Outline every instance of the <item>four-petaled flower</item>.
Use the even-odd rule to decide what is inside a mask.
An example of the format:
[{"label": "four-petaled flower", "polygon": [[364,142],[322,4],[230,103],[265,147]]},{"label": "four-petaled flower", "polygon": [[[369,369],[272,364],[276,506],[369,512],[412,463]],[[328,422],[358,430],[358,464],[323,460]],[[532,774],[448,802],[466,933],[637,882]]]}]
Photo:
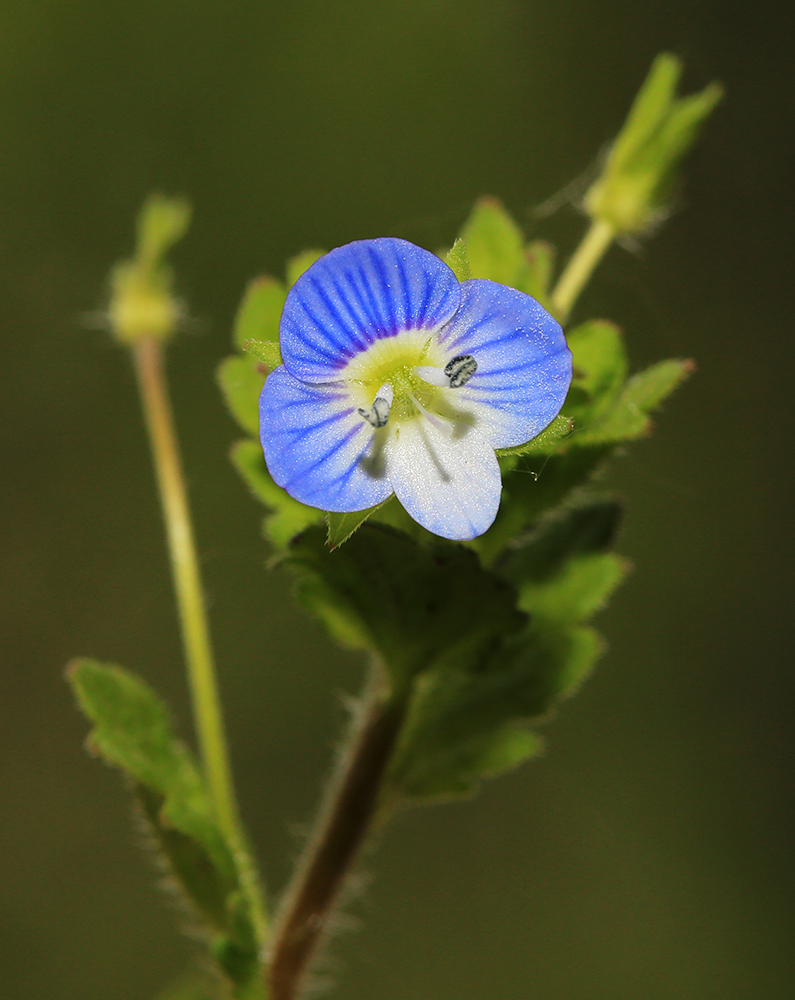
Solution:
[{"label": "four-petaled flower", "polygon": [[411,517],[433,533],[454,540],[472,539],[492,524],[500,503],[501,477],[495,449],[520,445],[537,436],[559,413],[572,378],[571,356],[559,324],[530,295],[485,279],[459,282],[451,269],[436,255],[398,238],[357,241],[333,250],[314,264],[296,281],[287,298],[280,324],[281,365],[268,376],[260,400],[261,440],[267,465],[274,481],[300,502],[332,512],[360,511],[383,502],[394,492]]}]

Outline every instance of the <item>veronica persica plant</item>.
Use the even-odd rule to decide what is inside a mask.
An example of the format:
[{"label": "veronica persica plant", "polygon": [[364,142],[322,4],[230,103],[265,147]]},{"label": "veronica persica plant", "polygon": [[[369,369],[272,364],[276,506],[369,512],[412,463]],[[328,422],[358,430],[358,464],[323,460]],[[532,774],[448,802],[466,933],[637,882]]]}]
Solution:
[{"label": "veronica persica plant", "polygon": [[476,279],[460,282],[441,258],[402,239],[382,238],[351,243],[324,255],[299,278],[287,297],[280,325],[281,366],[268,376],[260,398],[260,434],[266,462],[274,481],[300,502],[332,512],[362,511],[395,495],[413,519],[433,533],[454,540],[471,539],[485,532],[494,520],[500,503],[501,477],[495,449],[519,446],[535,437],[555,418],[564,402],[572,377],[571,355],[558,322],[531,296],[492,281]]}]

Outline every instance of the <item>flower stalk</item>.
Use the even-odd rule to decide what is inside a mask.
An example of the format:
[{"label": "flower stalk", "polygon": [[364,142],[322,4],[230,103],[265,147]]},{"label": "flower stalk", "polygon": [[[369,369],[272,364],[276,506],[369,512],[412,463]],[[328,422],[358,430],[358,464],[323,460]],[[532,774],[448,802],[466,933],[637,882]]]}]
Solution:
[{"label": "flower stalk", "polygon": [[408,698],[389,694],[381,669],[375,666],[362,703],[352,722],[352,731],[333,777],[312,836],[298,865],[275,922],[269,961],[270,1000],[295,1000],[300,994],[307,971],[325,936],[333,910],[350,869],[377,815],[381,785],[406,713]]}]

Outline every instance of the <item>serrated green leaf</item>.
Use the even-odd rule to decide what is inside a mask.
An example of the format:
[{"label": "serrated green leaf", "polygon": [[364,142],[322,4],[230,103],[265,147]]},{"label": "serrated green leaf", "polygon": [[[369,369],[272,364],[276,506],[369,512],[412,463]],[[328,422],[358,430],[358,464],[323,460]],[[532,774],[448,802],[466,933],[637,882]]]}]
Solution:
[{"label": "serrated green leaf", "polygon": [[243,890],[233,851],[229,848],[215,820],[199,769],[187,747],[176,737],[166,707],[154,691],[138,677],[120,667],[83,659],[71,663],[66,674],[84,714],[95,724],[86,742],[90,750],[126,773],[163,859],[176,883],[213,934],[212,948],[234,950],[236,962],[221,965],[240,990],[261,980],[258,945],[248,897]]},{"label": "serrated green leaf", "polygon": [[648,433],[651,427],[650,413],[688,377],[694,369],[693,361],[672,359],[658,363],[631,378],[625,385],[611,406],[596,420],[580,434],[572,435],[571,445],[581,447],[618,443],[639,438]]},{"label": "serrated green leaf", "polygon": [[567,417],[558,416],[538,435],[528,442],[514,447],[497,449],[498,456],[502,457],[532,454],[545,455],[554,454],[561,442],[571,434],[574,428],[574,421]]},{"label": "serrated green leaf", "polygon": [[226,900],[237,884],[234,861],[214,821],[200,774],[189,750],[174,734],[167,710],[153,690],[141,680],[122,668],[87,660],[76,660],[69,666],[67,675],[82,710],[95,725],[87,741],[89,748],[129,775],[135,783],[146,815],[153,822],[162,846],[186,892],[205,918],[221,929],[227,924]]},{"label": "serrated green leaf", "polygon": [[614,323],[602,320],[591,320],[577,327],[568,333],[567,340],[573,356],[574,379],[565,406],[566,414],[572,417],[578,430],[586,430],[614,402],[626,379],[628,371],[628,361],[621,331]]},{"label": "serrated green leaf", "polygon": [[258,364],[250,357],[232,355],[222,361],[217,370],[217,380],[230,413],[242,428],[248,432],[257,435],[259,431],[259,418],[258,401],[266,376],[266,372],[258,368]]},{"label": "serrated green leaf", "polygon": [[587,620],[603,608],[628,571],[628,562],[613,553],[593,553],[570,560],[554,578],[540,582],[529,581],[520,587],[519,607],[537,617],[562,623],[577,623]]},{"label": "serrated green leaf", "polygon": [[247,287],[237,313],[234,325],[233,342],[238,349],[244,350],[247,341],[278,341],[280,319],[286,297],[286,289],[279,281],[269,276],[262,276],[251,281]]},{"label": "serrated green leaf", "polygon": [[282,360],[278,342],[274,341],[265,341],[247,340],[244,346],[245,352],[263,364],[269,369],[274,369],[282,364]]},{"label": "serrated green leaf", "polygon": [[524,237],[518,226],[497,200],[493,198],[481,198],[475,205],[461,233],[461,237],[465,243],[473,277],[493,280],[519,289],[527,280],[529,270]]},{"label": "serrated green leaf", "polygon": [[299,572],[299,596],[340,641],[357,648],[378,652],[398,689],[431,664],[445,659],[464,664],[479,662],[485,651],[521,627],[525,619],[515,608],[515,594],[510,584],[481,568],[474,553],[458,545],[441,541],[429,548],[419,545],[402,533],[382,525],[367,523],[341,548],[330,553],[321,529],[310,529],[292,543],[286,561]]},{"label": "serrated green leaf", "polygon": [[394,495],[374,506],[364,510],[352,512],[328,512],[327,517],[328,530],[327,543],[330,549],[336,549],[350,538],[353,533],[371,516],[381,509],[384,505],[393,500]]},{"label": "serrated green leaf", "polygon": [[555,508],[579,488],[585,486],[596,473],[614,449],[609,445],[595,445],[575,448],[569,445],[578,437],[576,428],[566,442],[566,449],[551,455],[537,455],[509,456],[500,460],[503,470],[503,494],[497,517],[491,528],[472,543],[486,565],[491,565],[520,534],[534,524],[546,513]]},{"label": "serrated green leaf", "polygon": [[607,500],[594,500],[555,514],[545,519],[521,547],[514,548],[501,568],[503,572],[519,589],[519,606],[530,614],[536,623],[542,619],[561,625],[574,624],[585,621],[601,609],[626,574],[628,566],[625,560],[607,550],[615,539],[621,514],[620,504]]},{"label": "serrated green leaf", "polygon": [[301,504],[274,483],[267,469],[260,444],[257,440],[247,439],[236,443],[230,452],[233,464],[252,492],[271,512],[264,520],[264,535],[278,548],[283,548],[294,537],[308,527],[321,521],[325,515],[323,511]]},{"label": "serrated green leaf", "polygon": [[472,277],[472,273],[467,253],[466,245],[463,239],[457,238],[445,257],[445,262],[453,271],[459,282],[467,281]]},{"label": "serrated green leaf", "polygon": [[288,288],[292,287],[298,279],[312,264],[325,255],[326,251],[314,248],[306,250],[300,253],[289,260],[287,264],[286,273],[287,284]]},{"label": "serrated green leaf", "polygon": [[418,801],[430,798],[454,798],[472,794],[480,780],[506,769],[539,751],[540,741],[532,735],[508,737],[512,729],[519,732],[518,723],[541,719],[560,699],[569,695],[590,671],[602,648],[598,635],[588,628],[537,628],[532,624],[478,664],[477,670],[467,670],[452,662],[442,664],[419,678],[406,723],[388,771],[384,795]]}]

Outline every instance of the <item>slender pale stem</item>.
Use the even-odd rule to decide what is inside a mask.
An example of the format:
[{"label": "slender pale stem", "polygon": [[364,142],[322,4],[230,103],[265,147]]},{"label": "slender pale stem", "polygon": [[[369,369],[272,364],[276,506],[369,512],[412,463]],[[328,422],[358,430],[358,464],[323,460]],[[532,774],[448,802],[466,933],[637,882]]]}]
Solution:
[{"label": "slender pale stem", "polygon": [[561,275],[551,296],[553,310],[560,321],[565,323],[578,297],[590,278],[593,272],[615,237],[616,233],[612,226],[596,218]]},{"label": "slender pale stem", "polygon": [[344,881],[376,815],[382,780],[405,715],[406,699],[387,696],[380,672],[375,673],[354,723],[354,730],[331,783],[314,832],[299,863],[275,922],[269,967],[272,1000],[295,1000],[300,994],[307,969],[323,937]]},{"label": "slender pale stem", "polygon": [[236,802],[207,620],[203,590],[179,451],[165,377],[161,342],[153,338],[142,338],[133,344],[132,349],[145,418],[150,439],[166,530],[199,749],[207,784],[218,824],[237,858],[242,878],[253,904],[259,931],[264,937],[265,919],[253,863],[247,848]]}]

